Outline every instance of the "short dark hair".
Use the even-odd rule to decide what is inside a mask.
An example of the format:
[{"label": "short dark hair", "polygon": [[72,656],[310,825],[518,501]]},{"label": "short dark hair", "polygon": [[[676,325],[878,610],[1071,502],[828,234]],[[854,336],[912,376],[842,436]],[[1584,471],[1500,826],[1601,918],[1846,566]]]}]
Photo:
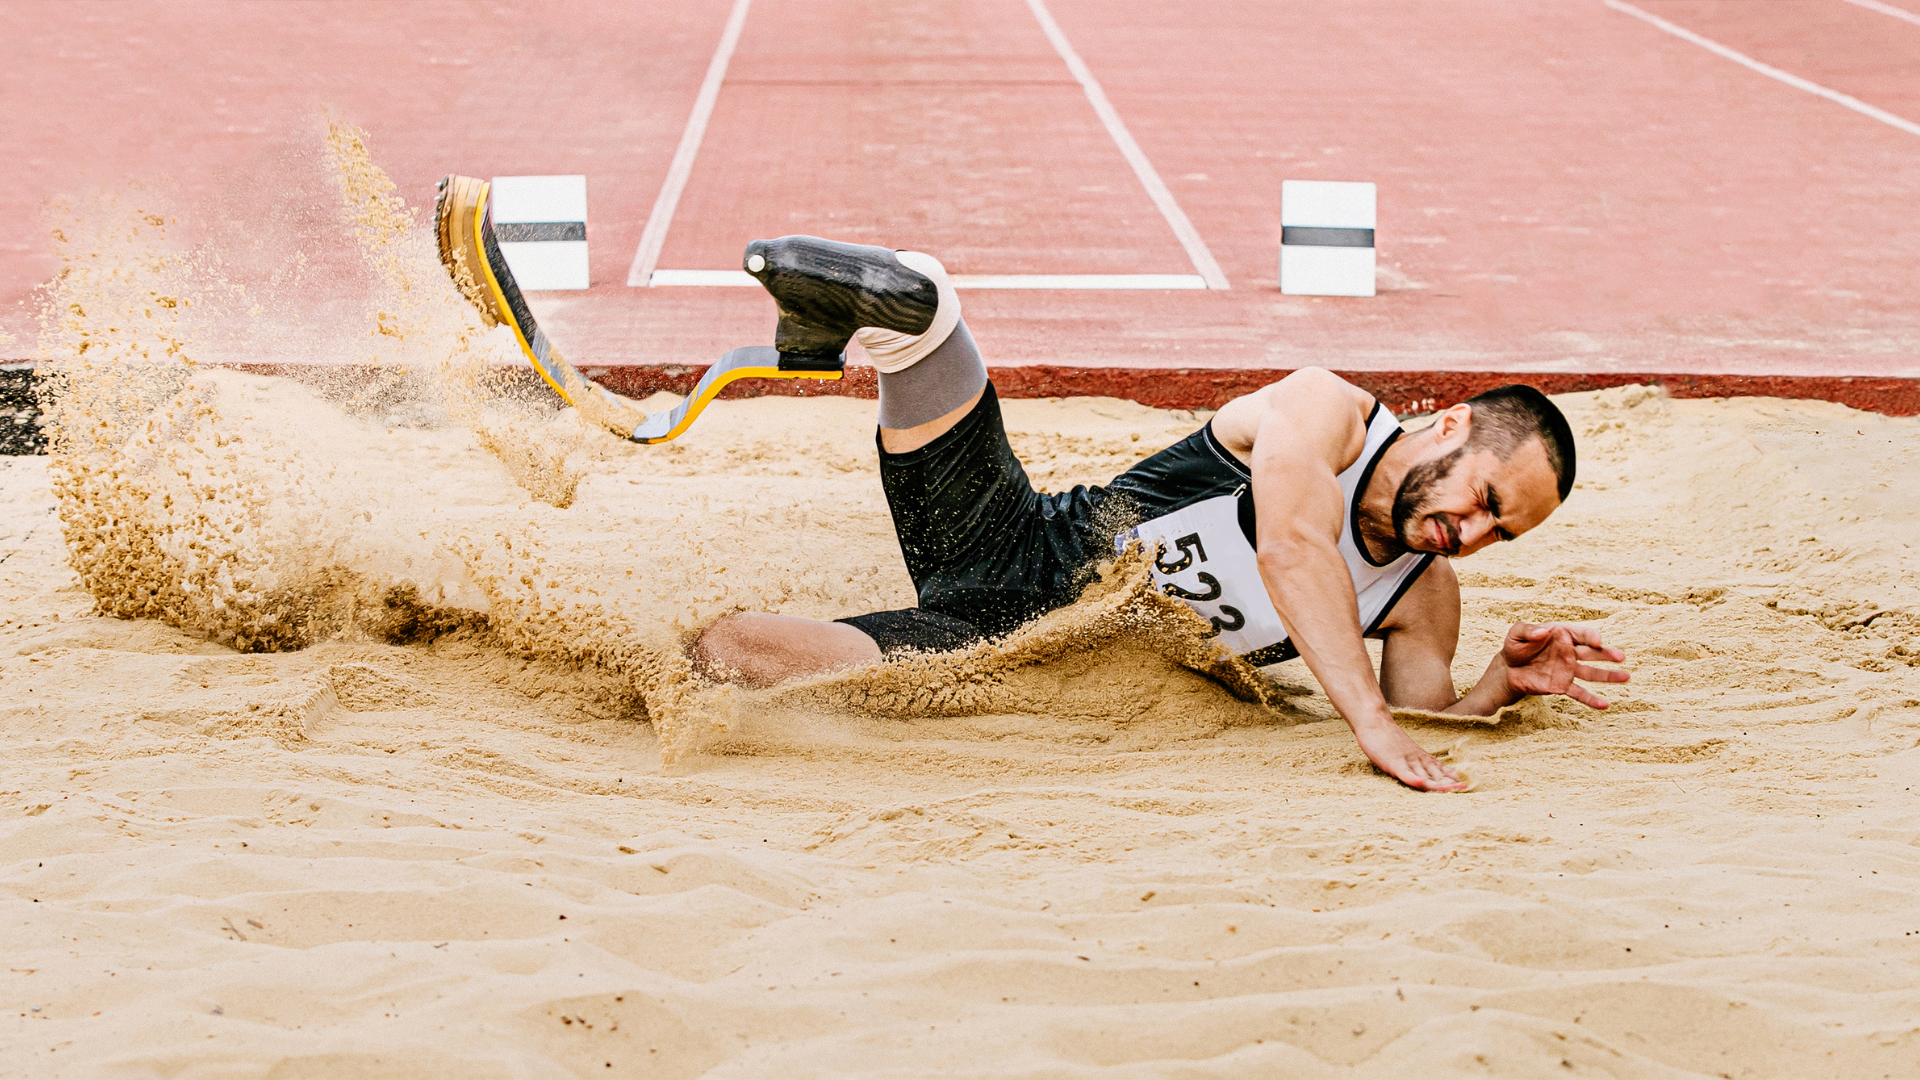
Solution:
[{"label": "short dark hair", "polygon": [[1530,385],[1514,384],[1496,388],[1474,396],[1466,402],[1472,409],[1470,444],[1491,450],[1503,461],[1508,460],[1517,448],[1529,438],[1540,438],[1549,464],[1557,477],[1559,498],[1563,503],[1574,487],[1576,464],[1574,437],[1567,419],[1545,394]]}]

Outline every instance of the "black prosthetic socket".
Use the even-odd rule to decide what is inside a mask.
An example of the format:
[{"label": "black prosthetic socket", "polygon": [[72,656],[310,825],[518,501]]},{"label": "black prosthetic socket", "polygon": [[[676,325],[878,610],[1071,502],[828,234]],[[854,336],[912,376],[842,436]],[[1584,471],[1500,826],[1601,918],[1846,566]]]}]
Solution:
[{"label": "black prosthetic socket", "polygon": [[758,240],[748,244],[743,256],[744,267],[775,299],[779,314],[775,341],[781,370],[841,370],[847,341],[861,327],[874,327],[909,334],[923,334],[933,325],[940,295],[934,281],[898,262],[892,249],[836,242],[809,236],[790,236],[772,240]]}]

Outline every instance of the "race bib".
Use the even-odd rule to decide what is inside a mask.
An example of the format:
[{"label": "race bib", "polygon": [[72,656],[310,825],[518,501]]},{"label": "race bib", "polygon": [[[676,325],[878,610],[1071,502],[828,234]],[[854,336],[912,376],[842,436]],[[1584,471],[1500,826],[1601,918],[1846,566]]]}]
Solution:
[{"label": "race bib", "polygon": [[1219,643],[1235,654],[1250,654],[1285,641],[1288,635],[1260,577],[1256,553],[1240,526],[1238,495],[1226,495],[1199,501],[1145,523],[1115,538],[1116,554],[1137,538],[1150,558],[1152,578],[1165,594],[1178,598],[1208,620]]}]

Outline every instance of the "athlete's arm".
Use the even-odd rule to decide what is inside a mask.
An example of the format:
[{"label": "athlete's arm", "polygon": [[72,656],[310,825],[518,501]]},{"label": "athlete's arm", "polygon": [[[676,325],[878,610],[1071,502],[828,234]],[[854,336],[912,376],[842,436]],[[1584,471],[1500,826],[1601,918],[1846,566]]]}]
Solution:
[{"label": "athlete's arm", "polygon": [[1457,790],[1461,785],[1456,774],[1421,748],[1394,722],[1365,646],[1352,579],[1338,548],[1346,506],[1336,475],[1357,459],[1365,446],[1367,419],[1375,403],[1371,396],[1324,370],[1307,369],[1225,407],[1215,419],[1216,432],[1229,446],[1250,436],[1254,497],[1258,524],[1257,553],[1261,577],[1292,641],[1372,762],[1408,786],[1428,790]]},{"label": "athlete's arm", "polygon": [[1380,628],[1384,635],[1379,679],[1385,698],[1391,705],[1437,712],[1448,711],[1461,702],[1450,671],[1456,653],[1461,613],[1458,580],[1447,559],[1436,558],[1397,602]]},{"label": "athlete's arm", "polygon": [[1456,693],[1451,674],[1460,620],[1460,595],[1457,579],[1447,559],[1436,559],[1402,598],[1381,628],[1386,632],[1379,681],[1386,700],[1393,705],[1461,715],[1488,715],[1531,694],[1563,694],[1599,710],[1609,707],[1607,702],[1573,680],[1625,683],[1630,677],[1626,671],[1592,667],[1591,661],[1623,662],[1622,651],[1604,646],[1597,629],[1569,624],[1514,623],[1482,676],[1464,696]]}]

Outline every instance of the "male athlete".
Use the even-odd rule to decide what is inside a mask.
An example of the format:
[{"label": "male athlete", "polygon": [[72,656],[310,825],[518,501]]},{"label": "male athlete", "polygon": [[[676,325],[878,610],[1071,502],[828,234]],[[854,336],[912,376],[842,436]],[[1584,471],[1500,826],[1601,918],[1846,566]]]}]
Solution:
[{"label": "male athlete", "polygon": [[[1325,370],[1306,369],[1228,403],[1201,429],[1101,487],[1038,495],[1009,447],[995,393],[947,275],[931,255],[796,236],[748,245],[744,266],[776,299],[782,368],[837,366],[849,339],[859,339],[878,368],[880,475],[920,606],[823,622],[766,613],[739,613],[717,620],[693,645],[697,665],[715,676],[757,685],[876,661],[907,650],[953,650],[1002,633],[1075,599],[1101,560],[1136,538],[1152,556],[1155,581],[1211,622],[1218,643],[1258,665],[1302,656],[1374,765],[1413,788],[1446,792],[1463,786],[1456,773],[1417,745],[1392,718],[1389,705],[1484,716],[1529,694],[1563,694],[1601,710],[1608,703],[1574,681],[1626,682],[1628,673],[1589,664],[1625,659],[1590,627],[1514,623],[1481,679],[1463,698],[1450,678],[1460,619],[1460,589],[1449,562],[1537,527],[1571,491],[1576,471],[1572,432],[1558,408],[1531,386],[1504,386],[1447,409],[1429,427],[1409,435],[1373,397]],[[1385,639],[1377,678],[1363,638]]]}]

